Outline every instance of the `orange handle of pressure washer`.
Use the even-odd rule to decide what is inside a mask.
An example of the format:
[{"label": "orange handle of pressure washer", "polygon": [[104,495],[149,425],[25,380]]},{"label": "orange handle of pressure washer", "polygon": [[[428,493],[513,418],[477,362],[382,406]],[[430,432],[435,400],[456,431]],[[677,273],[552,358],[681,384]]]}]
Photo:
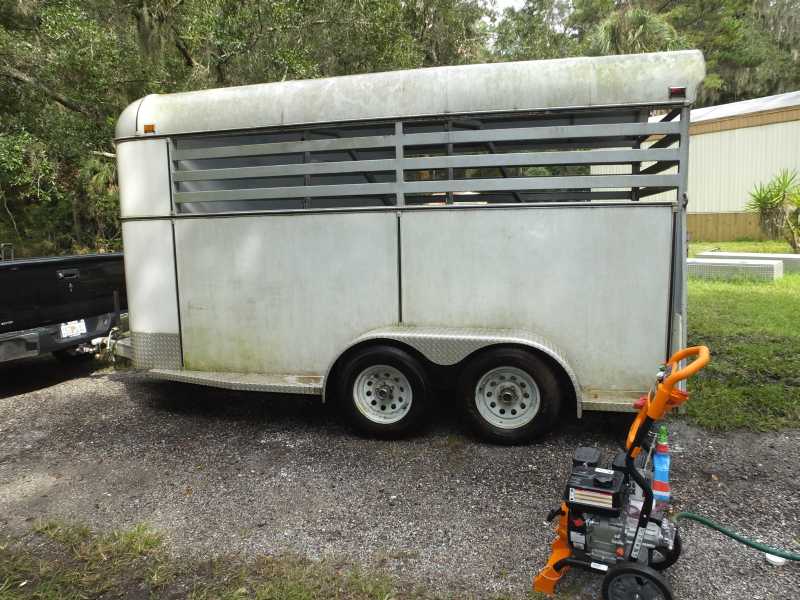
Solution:
[{"label": "orange handle of pressure washer", "polygon": [[[672,372],[662,382],[657,385],[655,396],[647,407],[647,416],[656,421],[662,418],[667,410],[679,406],[688,399],[688,394],[678,389],[673,389],[677,383],[690,377],[706,366],[710,360],[710,350],[705,346],[696,346],[683,349],[677,352],[668,359],[667,364],[672,368]],[[681,361],[692,356],[697,356],[695,360],[681,369],[677,368]]]},{"label": "orange handle of pressure washer", "polygon": [[710,360],[710,352],[707,346],[696,346],[683,349],[677,352],[669,359],[667,364],[676,368],[679,362],[691,356],[698,356],[693,362],[681,369],[673,372],[664,380],[663,385],[671,387],[679,381],[687,379],[706,366]]},{"label": "orange handle of pressure washer", "polygon": [[[672,366],[672,373],[656,386],[655,393],[651,393],[646,399],[629,431],[626,447],[631,449],[639,428],[647,417],[654,421],[661,420],[667,411],[680,405],[688,399],[688,394],[679,389],[674,388],[675,384],[690,377],[706,366],[710,360],[710,350],[705,346],[696,346],[683,349],[677,352],[668,359],[667,366]],[[698,356],[694,361],[683,368],[676,370],[679,363],[690,356]],[[638,453],[638,448],[634,451],[634,455]]]}]

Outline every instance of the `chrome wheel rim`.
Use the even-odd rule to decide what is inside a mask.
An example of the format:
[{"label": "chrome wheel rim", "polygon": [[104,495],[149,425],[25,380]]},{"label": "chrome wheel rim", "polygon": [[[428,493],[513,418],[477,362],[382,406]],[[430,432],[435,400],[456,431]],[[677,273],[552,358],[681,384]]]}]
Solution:
[{"label": "chrome wheel rim", "polygon": [[476,386],[474,399],[479,413],[487,422],[496,427],[504,429],[514,429],[522,427],[531,422],[539,412],[540,406],[540,391],[534,379],[525,371],[517,367],[501,366],[487,372],[481,377]]},{"label": "chrome wheel rim", "polygon": [[354,404],[358,410],[364,417],[373,422],[386,425],[396,423],[403,419],[410,411],[413,399],[411,386],[406,376],[397,368],[387,365],[374,365],[365,369],[356,377],[352,391]]},{"label": "chrome wheel rim", "polygon": [[660,587],[650,578],[631,573],[616,576],[610,583],[608,588],[610,600],[665,600],[665,597]]}]

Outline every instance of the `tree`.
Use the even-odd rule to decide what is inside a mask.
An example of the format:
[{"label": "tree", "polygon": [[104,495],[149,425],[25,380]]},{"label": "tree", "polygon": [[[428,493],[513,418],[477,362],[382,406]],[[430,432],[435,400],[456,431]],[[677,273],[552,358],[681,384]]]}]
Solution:
[{"label": "tree", "polygon": [[646,0],[639,4],[663,16],[683,36],[687,47],[700,48],[704,53],[707,65],[707,75],[699,100],[700,105],[723,103],[788,91],[800,87],[800,54],[797,50],[800,39],[800,0],[667,0]]},{"label": "tree", "polygon": [[128,103],[145,95],[243,84],[493,60],[515,60],[698,47],[705,53],[708,73],[700,98],[700,104],[726,102],[800,88],[800,0],[528,0],[521,9],[494,13],[492,0],[5,0],[0,7],[0,239],[14,239],[21,252],[69,252],[120,247],[112,139],[115,119]]},{"label": "tree", "polygon": [[114,180],[113,128],[117,116],[128,103],[144,95],[233,85],[478,61],[486,53],[488,29],[482,18],[489,12],[485,1],[481,0],[21,0],[0,5],[0,239],[14,239],[20,255],[45,252],[73,252],[120,248],[116,184]]},{"label": "tree", "polygon": [[750,193],[747,209],[758,214],[762,229],[770,238],[784,237],[790,245],[795,253],[800,252],[800,176],[797,172],[786,169],[780,172],[766,184],[757,184]]},{"label": "tree", "polygon": [[494,47],[495,54],[498,58],[511,60],[560,58],[577,54],[579,49],[576,38],[566,32],[565,27],[571,4],[566,0],[533,0],[528,2],[520,9],[506,9],[496,28],[496,37]]},{"label": "tree", "polygon": [[607,17],[591,30],[587,36],[585,47],[587,53],[596,55],[627,54],[671,50],[686,47],[687,43],[664,17],[645,8],[624,6]]}]

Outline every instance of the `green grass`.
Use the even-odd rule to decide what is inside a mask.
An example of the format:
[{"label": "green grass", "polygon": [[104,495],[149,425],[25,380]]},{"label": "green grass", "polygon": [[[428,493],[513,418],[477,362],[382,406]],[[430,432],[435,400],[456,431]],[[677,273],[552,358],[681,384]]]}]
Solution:
[{"label": "green grass", "polygon": [[268,555],[246,560],[236,556],[215,558],[211,560],[190,560],[177,558],[169,551],[161,534],[146,525],[138,525],[130,529],[105,533],[97,533],[82,525],[56,521],[35,524],[30,534],[13,537],[0,537],[0,600],[84,600],[98,598],[161,598],[193,600],[401,600],[420,600],[442,596],[399,584],[383,572],[367,570],[334,561],[314,561],[291,555]]},{"label": "green grass", "polygon": [[57,521],[36,524],[31,535],[0,540],[0,600],[76,600],[124,597],[147,598],[184,598],[188,600],[233,600],[238,599],[273,600],[305,600],[315,598],[328,598],[344,600],[388,600],[394,597],[394,582],[386,576],[332,563],[315,562],[292,556],[263,556],[249,562],[233,557],[202,561],[177,560],[168,553],[161,535],[145,525],[105,534],[95,533],[85,526]]},{"label": "green grass", "polygon": [[792,253],[791,248],[787,242],[773,240],[765,241],[743,240],[738,241],[718,242],[693,242],[689,244],[689,257],[695,257],[698,253],[714,250],[730,252],[780,253]]},{"label": "green grass", "polygon": [[[739,428],[770,430],[800,426],[800,275],[786,275],[782,280],[767,282],[689,280],[689,343],[708,345],[712,352],[712,363],[690,382],[692,398],[687,404],[687,412],[692,419],[704,427],[723,430]],[[690,244],[690,254],[716,247],[723,250],[757,252],[790,252],[788,245],[781,242],[742,242]]]}]

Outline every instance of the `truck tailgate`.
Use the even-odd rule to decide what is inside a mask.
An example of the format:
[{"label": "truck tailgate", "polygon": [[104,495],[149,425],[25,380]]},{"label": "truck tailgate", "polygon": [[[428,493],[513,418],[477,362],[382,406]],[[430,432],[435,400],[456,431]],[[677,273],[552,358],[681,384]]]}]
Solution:
[{"label": "truck tailgate", "polygon": [[121,253],[110,254],[39,258],[0,262],[0,334],[74,320],[114,311],[114,291],[118,292],[121,310],[126,308],[123,257]]}]

